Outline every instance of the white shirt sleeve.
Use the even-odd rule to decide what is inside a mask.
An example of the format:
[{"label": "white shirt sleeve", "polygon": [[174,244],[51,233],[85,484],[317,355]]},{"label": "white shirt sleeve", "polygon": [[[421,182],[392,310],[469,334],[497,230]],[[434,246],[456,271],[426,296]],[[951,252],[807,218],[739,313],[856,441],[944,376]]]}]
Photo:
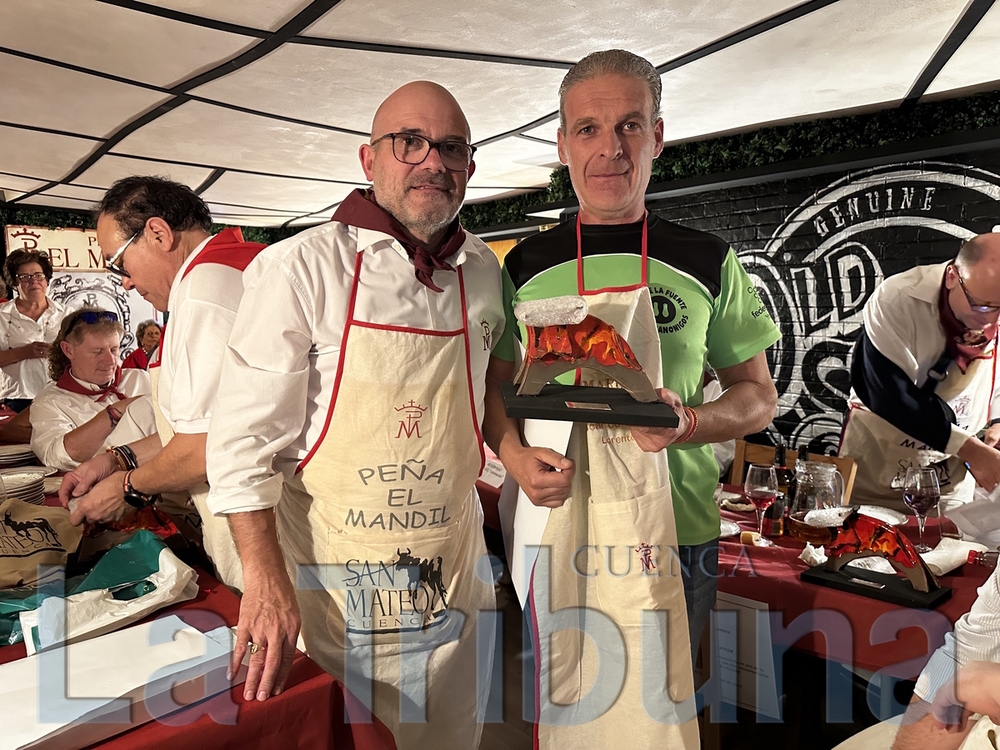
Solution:
[{"label": "white shirt sleeve", "polygon": [[[34,453],[46,465],[68,471],[77,467],[79,462],[70,457],[64,446],[65,435],[96,417],[110,404],[117,403],[118,399],[112,395],[103,402],[94,401],[91,397],[68,392],[51,383],[36,398],[32,404],[30,415],[32,430],[30,445]],[[121,422],[111,433],[103,447],[130,442],[155,433],[155,423],[150,398],[150,382],[147,372],[138,370],[130,370],[123,374],[119,389],[126,397],[141,396],[147,397],[131,404]]]},{"label": "white shirt sleeve", "polygon": [[13,299],[7,303],[0,306],[0,351],[5,351],[12,348],[9,340],[10,328],[10,321],[9,305],[13,304]]},{"label": "white shirt sleeve", "polygon": [[32,403],[30,412],[31,432],[30,446],[32,450],[43,464],[65,471],[70,471],[78,466],[78,462],[71,458],[64,447],[64,439],[65,435],[80,426],[74,416],[60,408],[59,399],[53,398],[51,389],[45,389]]},{"label": "white shirt sleeve", "polygon": [[944,645],[934,652],[918,678],[915,690],[915,695],[928,702],[932,701],[938,689],[954,677],[958,668],[973,661],[1000,662],[1000,569],[996,569],[979,589],[977,598],[971,609],[956,622],[953,633],[948,634]]},{"label": "white shirt sleeve", "polygon": [[314,316],[313,305],[303,286],[282,263],[269,257],[259,256],[244,275],[244,294],[223,360],[220,387],[209,431],[207,449],[207,469],[211,492],[207,504],[213,513],[235,513],[274,507],[279,501],[283,477],[273,466],[273,458],[301,434],[305,422]]},{"label": "white shirt sleeve", "polygon": [[185,434],[207,433],[220,381],[222,358],[235,317],[235,312],[227,307],[199,299],[188,299],[170,316],[167,334],[172,339],[167,343],[171,350],[173,378],[165,411],[175,432]]},{"label": "white shirt sleeve", "polygon": [[889,279],[879,286],[864,308],[863,317],[865,331],[877,350],[901,369],[914,384],[919,385],[920,365],[914,351],[917,339],[914,316],[910,314],[902,296],[895,291],[893,280]]}]

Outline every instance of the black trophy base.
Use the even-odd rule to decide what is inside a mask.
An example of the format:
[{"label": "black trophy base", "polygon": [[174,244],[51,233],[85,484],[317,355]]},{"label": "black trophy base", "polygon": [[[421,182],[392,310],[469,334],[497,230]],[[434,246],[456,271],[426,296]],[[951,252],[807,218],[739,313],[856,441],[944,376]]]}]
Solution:
[{"label": "black trophy base", "polygon": [[514,418],[639,426],[676,428],[680,421],[670,406],[662,402],[645,403],[637,402],[625,389],[546,384],[537,396],[517,396],[517,385],[506,381],[502,386],[502,393],[507,416]]},{"label": "black trophy base", "polygon": [[831,571],[820,565],[801,572],[800,577],[802,581],[841,590],[905,607],[932,609],[951,597],[952,591],[951,587],[941,587],[925,593],[914,590],[907,579],[899,576],[846,566],[838,571]]}]

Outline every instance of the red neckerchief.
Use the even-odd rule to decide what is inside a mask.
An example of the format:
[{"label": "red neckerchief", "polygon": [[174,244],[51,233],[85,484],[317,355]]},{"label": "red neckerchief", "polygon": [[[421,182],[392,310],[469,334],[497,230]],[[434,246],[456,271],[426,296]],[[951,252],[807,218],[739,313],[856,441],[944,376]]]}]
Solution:
[{"label": "red neckerchief", "polygon": [[401,244],[414,264],[416,278],[423,284],[435,292],[444,291],[433,283],[432,277],[434,270],[455,271],[445,260],[455,254],[465,241],[465,233],[461,226],[458,217],[449,227],[441,246],[435,251],[430,251],[425,247],[415,244],[410,240],[397,220],[377,204],[373,192],[354,189],[340,205],[334,215],[333,220],[349,225],[381,232],[390,235]]},{"label": "red neckerchief", "polygon": [[121,367],[117,368],[113,380],[106,387],[101,390],[90,390],[86,388],[74,379],[70,373],[70,369],[68,366],[57,382],[57,386],[67,391],[78,394],[94,397],[97,402],[101,402],[105,400],[109,394],[113,394],[120,399],[128,398],[116,389],[121,380]]},{"label": "red neckerchief", "polygon": [[191,261],[183,272],[182,279],[186,277],[194,268],[202,264],[217,264],[244,271],[250,263],[267,245],[258,243],[246,242],[239,227],[227,227],[210,239],[199,254]]},{"label": "red neckerchief", "polygon": [[948,291],[943,280],[939,299],[940,319],[945,332],[946,344],[946,349],[964,374],[973,360],[986,357],[985,350],[989,343],[997,337],[997,325],[993,324],[986,326],[981,330],[970,329],[957,318],[951,308],[948,297]]}]

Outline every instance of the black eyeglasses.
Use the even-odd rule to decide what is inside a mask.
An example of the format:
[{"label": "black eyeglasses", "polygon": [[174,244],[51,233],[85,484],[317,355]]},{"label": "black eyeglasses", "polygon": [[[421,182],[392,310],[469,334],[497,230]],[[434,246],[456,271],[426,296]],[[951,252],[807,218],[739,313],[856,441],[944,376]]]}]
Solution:
[{"label": "black eyeglasses", "polygon": [[129,245],[137,239],[145,231],[145,224],[141,229],[134,234],[127,242],[123,244],[111,258],[106,260],[106,266],[107,270],[123,278],[130,278],[130,273],[124,269],[124,254]]},{"label": "black eyeglasses", "polygon": [[89,325],[93,325],[103,320],[108,322],[115,323],[119,321],[118,315],[114,312],[110,311],[99,311],[85,310],[78,313],[76,318],[71,325],[66,334],[68,336],[81,321]]},{"label": "black eyeglasses", "polygon": [[971,310],[975,312],[984,313],[995,312],[1000,311],[1000,305],[983,303],[977,300],[970,295],[964,285],[964,282],[957,268],[953,263],[952,267],[959,282],[959,284],[965,296]]},{"label": "black eyeglasses", "polygon": [[16,274],[16,278],[19,282],[38,281],[45,279],[45,275],[42,271],[30,274]]},{"label": "black eyeglasses", "polygon": [[411,165],[419,165],[426,159],[432,148],[437,150],[443,166],[450,171],[462,172],[468,170],[477,147],[461,141],[447,141],[435,142],[415,133],[389,133],[371,142],[372,146],[387,138],[392,139],[392,148],[394,157],[400,162]]}]

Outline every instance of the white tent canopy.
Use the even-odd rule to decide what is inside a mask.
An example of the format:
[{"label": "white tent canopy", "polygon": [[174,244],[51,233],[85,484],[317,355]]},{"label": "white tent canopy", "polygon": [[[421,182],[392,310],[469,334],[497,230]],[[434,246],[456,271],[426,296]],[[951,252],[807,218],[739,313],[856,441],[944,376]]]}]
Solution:
[{"label": "white tent canopy", "polygon": [[0,9],[0,190],[8,202],[89,210],[115,179],[131,174],[161,174],[188,184],[205,198],[218,222],[248,225],[306,225],[323,221],[350,190],[365,183],[357,156],[378,103],[397,86],[414,79],[432,79],[450,88],[466,111],[479,152],[467,200],[488,200],[545,185],[558,161],[555,144],[558,84],[571,64],[593,50],[620,46],[647,57],[662,73],[666,141],[689,140],[786,121],[897,106],[904,102],[1000,87],[1000,5],[991,0],[576,0],[424,0],[156,0],[2,0]]}]

